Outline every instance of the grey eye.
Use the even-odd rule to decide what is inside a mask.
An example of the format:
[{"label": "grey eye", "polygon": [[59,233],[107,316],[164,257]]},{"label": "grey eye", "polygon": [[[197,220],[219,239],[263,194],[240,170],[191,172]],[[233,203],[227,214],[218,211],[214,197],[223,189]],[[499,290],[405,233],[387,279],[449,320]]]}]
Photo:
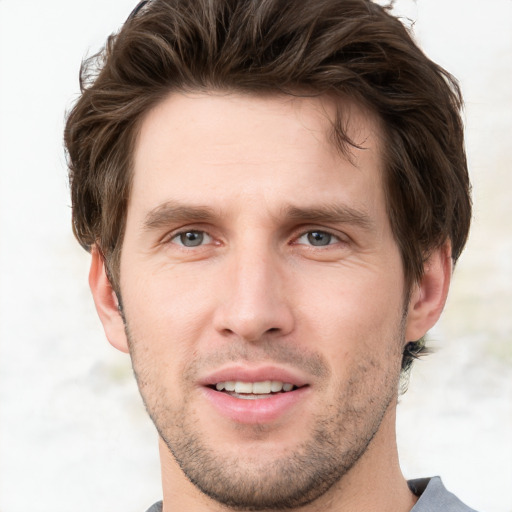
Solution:
[{"label": "grey eye", "polygon": [[335,237],[329,233],[321,231],[312,231],[305,234],[305,235],[309,244],[313,246],[326,246],[332,243],[332,239]]},{"label": "grey eye", "polygon": [[185,247],[196,247],[202,245],[211,241],[211,237],[202,231],[188,231],[179,234],[175,236],[172,240],[175,244],[181,245]]}]

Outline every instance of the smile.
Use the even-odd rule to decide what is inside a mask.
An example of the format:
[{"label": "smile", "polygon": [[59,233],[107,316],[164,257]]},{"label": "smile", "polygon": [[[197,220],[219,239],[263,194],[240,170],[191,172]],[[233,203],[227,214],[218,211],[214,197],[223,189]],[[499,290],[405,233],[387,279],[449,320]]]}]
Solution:
[{"label": "smile", "polygon": [[293,384],[276,381],[267,380],[265,381],[250,382],[238,381],[229,381],[219,382],[215,385],[215,389],[226,393],[235,398],[244,399],[256,399],[269,398],[278,393],[284,393],[292,391],[297,388]]},{"label": "smile", "polygon": [[219,369],[200,379],[199,384],[203,395],[218,415],[226,420],[240,424],[262,424],[275,422],[293,414],[301,404],[307,403],[307,397],[311,396],[313,386],[309,379],[298,371],[271,365],[262,365],[254,367],[239,364],[227,366]]}]

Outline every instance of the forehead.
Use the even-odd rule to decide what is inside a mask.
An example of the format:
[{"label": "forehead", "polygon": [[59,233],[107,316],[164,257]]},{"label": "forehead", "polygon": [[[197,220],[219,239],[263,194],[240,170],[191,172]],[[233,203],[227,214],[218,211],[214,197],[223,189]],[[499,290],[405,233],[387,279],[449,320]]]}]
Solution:
[{"label": "forehead", "polygon": [[[337,100],[327,97],[299,97],[280,95],[259,96],[233,93],[212,92],[208,93],[172,93],[148,113],[142,121],[134,153],[134,171],[131,202],[147,202],[146,207],[153,208],[156,203],[176,199],[192,202],[205,199],[221,201],[237,197],[270,203],[284,197],[292,204],[294,199],[307,200],[308,193],[316,201],[333,202],[343,189],[347,196],[353,188],[358,188],[359,200],[365,195],[361,188],[369,187],[367,198],[371,203],[382,191],[380,132],[379,123],[371,113],[349,100]],[[346,145],[343,154],[336,144],[333,128],[337,121],[357,147]]]}]

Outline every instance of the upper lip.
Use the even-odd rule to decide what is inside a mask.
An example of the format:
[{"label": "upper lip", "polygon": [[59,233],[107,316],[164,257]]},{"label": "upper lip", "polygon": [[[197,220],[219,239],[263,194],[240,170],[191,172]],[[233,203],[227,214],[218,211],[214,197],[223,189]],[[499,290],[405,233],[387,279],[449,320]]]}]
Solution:
[{"label": "upper lip", "polygon": [[269,366],[249,367],[241,365],[236,365],[223,368],[212,372],[199,381],[202,386],[212,386],[220,382],[234,381],[247,382],[277,381],[285,383],[289,383],[297,387],[301,387],[309,383],[304,377],[293,371],[287,369],[274,366]]}]

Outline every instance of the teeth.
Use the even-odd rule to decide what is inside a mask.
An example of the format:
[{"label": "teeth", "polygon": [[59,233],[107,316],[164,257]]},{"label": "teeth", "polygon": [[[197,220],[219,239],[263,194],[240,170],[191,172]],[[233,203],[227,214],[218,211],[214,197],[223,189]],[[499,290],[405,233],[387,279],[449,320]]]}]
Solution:
[{"label": "teeth", "polygon": [[261,382],[254,382],[252,385],[252,393],[255,394],[269,394],[271,391],[271,381],[265,381]]},{"label": "teeth", "polygon": [[216,383],[216,390],[223,391],[223,390],[240,394],[264,394],[277,393],[282,391],[287,392],[292,390],[294,386],[289,383],[285,383],[278,381],[243,382],[241,381],[227,381],[223,382]]},{"label": "teeth", "polygon": [[283,387],[283,383],[278,381],[271,381],[271,392],[278,392],[282,391]]},{"label": "teeth", "polygon": [[235,385],[235,390],[233,390],[237,393],[243,393],[248,394],[253,392],[253,387],[252,383],[248,383],[239,381],[237,381]]}]

